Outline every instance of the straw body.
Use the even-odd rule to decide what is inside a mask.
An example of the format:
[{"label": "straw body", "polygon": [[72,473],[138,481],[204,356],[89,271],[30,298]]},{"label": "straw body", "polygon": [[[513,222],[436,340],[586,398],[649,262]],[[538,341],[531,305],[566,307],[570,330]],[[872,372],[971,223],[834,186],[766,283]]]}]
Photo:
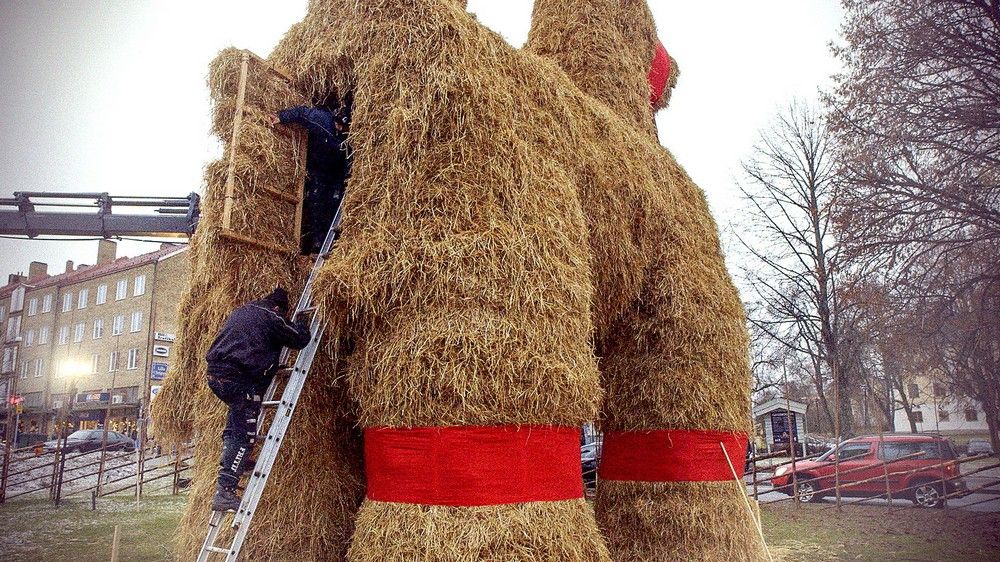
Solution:
[{"label": "straw body", "polygon": [[[648,139],[639,140],[606,134],[603,146],[628,146],[630,154],[581,154],[581,159],[592,157],[592,167],[576,177],[592,231],[591,245],[595,259],[595,338],[605,396],[600,422],[605,432],[677,429],[746,433],[749,429],[749,375],[744,313],[739,297],[726,271],[715,226],[702,193],[667,152]],[[645,1],[575,0],[537,0],[528,49],[556,62],[583,92],[593,97],[643,133],[655,132],[651,111],[665,106],[677,75],[675,62],[670,58],[671,73],[666,91],[651,104],[648,79],[658,44],[654,25]],[[743,512],[742,498],[733,492],[732,482],[663,482],[602,480],[598,489],[597,514],[614,560],[755,560],[764,557],[763,547]]]}]

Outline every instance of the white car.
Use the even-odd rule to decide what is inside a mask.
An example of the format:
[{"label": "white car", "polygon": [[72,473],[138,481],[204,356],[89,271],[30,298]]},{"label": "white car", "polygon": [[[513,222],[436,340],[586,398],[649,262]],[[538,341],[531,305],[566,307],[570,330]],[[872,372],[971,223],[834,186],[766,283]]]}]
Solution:
[{"label": "white car", "polygon": [[974,456],[984,454],[994,454],[993,448],[989,440],[985,439],[970,439],[968,444],[967,455],[970,456]]}]

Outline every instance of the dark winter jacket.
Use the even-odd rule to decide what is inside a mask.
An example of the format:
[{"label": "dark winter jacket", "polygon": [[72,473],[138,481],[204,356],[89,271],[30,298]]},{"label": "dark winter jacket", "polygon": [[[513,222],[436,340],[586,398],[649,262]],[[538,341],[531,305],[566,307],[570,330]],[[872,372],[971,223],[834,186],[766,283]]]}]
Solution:
[{"label": "dark winter jacket", "polygon": [[301,126],[308,131],[307,168],[309,179],[324,186],[342,185],[347,174],[347,161],[344,143],[346,134],[337,130],[334,123],[337,118],[330,110],[323,108],[301,106],[278,111],[278,117],[282,124],[293,124]]},{"label": "dark winter jacket", "polygon": [[302,349],[309,343],[311,336],[305,318],[291,324],[271,309],[269,301],[262,300],[249,303],[232,312],[206,355],[209,376],[260,385],[273,375],[272,369],[278,364],[281,348]]}]

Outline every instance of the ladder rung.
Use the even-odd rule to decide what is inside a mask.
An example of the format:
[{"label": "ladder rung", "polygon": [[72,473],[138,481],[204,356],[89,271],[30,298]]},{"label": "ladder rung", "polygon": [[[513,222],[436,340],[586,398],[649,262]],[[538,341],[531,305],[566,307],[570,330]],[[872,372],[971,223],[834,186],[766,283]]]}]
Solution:
[{"label": "ladder rung", "polygon": [[227,554],[231,553],[229,549],[212,546],[210,546],[205,549],[211,552],[223,554]]}]

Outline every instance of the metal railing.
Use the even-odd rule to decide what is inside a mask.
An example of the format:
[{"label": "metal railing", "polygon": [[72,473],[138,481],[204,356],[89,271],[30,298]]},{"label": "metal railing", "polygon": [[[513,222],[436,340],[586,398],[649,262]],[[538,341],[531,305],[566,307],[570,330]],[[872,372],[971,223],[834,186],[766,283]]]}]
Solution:
[{"label": "metal railing", "polygon": [[[55,449],[39,452],[36,446],[13,449],[4,457],[3,476],[0,480],[0,504],[21,497],[27,497],[47,492],[48,498],[58,505],[62,498],[91,493],[93,503],[99,498],[131,490],[135,491],[136,498],[141,497],[145,484],[170,478],[171,493],[176,495],[185,487],[183,475],[193,467],[193,448],[189,445],[176,448],[172,451],[164,453],[158,445],[150,444],[141,449],[123,451],[120,444],[105,444],[91,451],[79,452],[60,446]],[[148,491],[161,490],[168,486],[161,486]]]}]

